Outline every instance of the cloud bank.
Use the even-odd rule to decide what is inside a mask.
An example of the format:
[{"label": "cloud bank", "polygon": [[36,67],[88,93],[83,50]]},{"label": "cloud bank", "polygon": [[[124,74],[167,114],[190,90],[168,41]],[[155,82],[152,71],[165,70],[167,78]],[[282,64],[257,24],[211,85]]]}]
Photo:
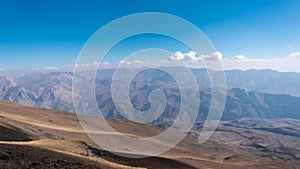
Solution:
[{"label": "cloud bank", "polygon": [[183,53],[179,51],[176,51],[172,56],[167,59],[170,61],[218,61],[224,59],[221,57],[223,57],[222,53],[218,51],[212,53],[208,55],[202,55],[198,56],[198,54],[194,51],[190,51],[187,53]]},{"label": "cloud bank", "polygon": [[232,60],[246,60],[247,58],[243,55],[237,55],[233,57]]},{"label": "cloud bank", "polygon": [[300,59],[300,52],[293,52],[295,53],[291,53],[287,56],[290,58],[295,59]]},{"label": "cloud bank", "polygon": [[197,61],[201,60],[201,58],[196,56],[198,54],[194,51],[191,51],[187,53],[183,53],[179,51],[175,52],[172,56],[167,59],[170,61],[191,61],[189,60],[193,61]]},{"label": "cloud bank", "polygon": [[209,55],[201,55],[201,60],[214,61],[221,61],[223,58],[223,54],[221,52],[217,51],[215,52],[214,52]]},{"label": "cloud bank", "polygon": [[288,56],[280,58],[260,59],[247,59],[245,56],[241,55],[237,55],[230,60],[223,60],[222,63],[224,69],[227,70],[237,69],[241,70],[258,69],[270,69],[282,72],[300,72],[300,52],[296,52],[288,54]]},{"label": "cloud bank", "polygon": [[300,72],[300,52],[294,52],[289,54],[285,57],[280,58],[258,59],[250,59],[248,58],[244,55],[239,54],[229,59],[223,59],[223,57],[222,53],[218,51],[213,53],[209,55],[203,55],[197,56],[196,52],[191,51],[187,53],[183,53],[179,51],[175,53],[167,60],[172,61],[188,61],[190,66],[194,68],[204,68],[204,64],[199,64],[199,62],[208,61],[219,61],[222,65],[224,70],[228,70],[237,69],[241,70],[258,69],[270,69],[279,71],[284,72]]},{"label": "cloud bank", "polygon": [[[161,66],[166,66],[171,65],[176,66],[175,62],[176,63],[185,62],[189,67],[196,68],[204,68],[208,65],[214,67],[208,64],[214,65],[216,63],[221,64],[224,70],[228,70],[237,69],[241,70],[258,69],[269,69],[276,70],[282,72],[300,72],[300,52],[294,52],[289,54],[285,57],[280,58],[258,59],[247,58],[245,55],[239,54],[233,57],[229,58],[223,58],[223,54],[219,51],[206,55],[198,55],[195,51],[190,51],[186,53],[180,51],[179,50],[165,59],[160,61],[155,62],[151,62],[142,60],[122,61],[118,63],[110,63],[106,61],[100,63],[95,61],[91,63],[87,64],[73,64],[61,66],[52,66],[35,68],[30,71],[73,71],[75,67],[84,70],[101,68],[99,69],[111,69],[116,68],[120,65],[130,68],[139,68],[144,67],[148,65]],[[9,73],[10,70],[2,69],[0,68],[1,75]]]}]

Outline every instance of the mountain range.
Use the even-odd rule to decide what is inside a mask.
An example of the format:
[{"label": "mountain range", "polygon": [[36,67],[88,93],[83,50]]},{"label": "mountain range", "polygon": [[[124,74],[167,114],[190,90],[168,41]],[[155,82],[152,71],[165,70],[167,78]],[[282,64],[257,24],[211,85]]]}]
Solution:
[{"label": "mountain range", "polygon": [[[288,73],[278,72],[271,70],[251,70],[245,71],[235,70],[225,71],[227,90],[226,102],[222,120],[232,120],[242,118],[289,118],[300,119],[300,115],[298,111],[300,107],[300,89],[300,73]],[[69,72],[41,72],[13,78],[11,77],[0,77],[0,99],[14,102],[19,104],[44,108],[74,112],[72,97],[72,81],[73,73]],[[130,85],[130,99],[132,104],[139,110],[147,110],[150,106],[148,98],[151,91],[158,88],[162,90],[166,95],[168,100],[165,110],[158,121],[167,121],[175,119],[180,109],[180,91],[174,80],[171,76],[164,72],[157,70],[146,70],[135,76]],[[105,118],[123,118],[115,108],[114,102],[111,96],[111,85],[114,69],[98,70],[95,82],[96,86],[95,92],[99,107]],[[199,93],[201,102],[197,122],[206,118],[208,112],[211,99],[210,85],[208,75],[205,69],[191,69],[199,86]],[[181,68],[177,68],[179,73]]]},{"label": "mountain range", "polygon": [[[0,168],[17,168],[21,166],[25,168],[125,168],[229,168],[237,169],[246,168],[297,168],[300,164],[300,112],[300,99],[297,88],[300,84],[298,80],[300,76],[296,73],[284,73],[268,70],[254,70],[244,71],[234,70],[225,72],[227,86],[226,99],[222,120],[210,138],[203,144],[198,143],[198,137],[204,126],[211,102],[212,90],[210,86],[207,72],[203,69],[192,69],[199,88],[195,90],[200,95],[200,104],[196,122],[181,142],[166,153],[153,157],[137,159],[128,158],[109,152],[95,144],[83,130],[76,115],[69,112],[74,112],[72,93],[72,79],[75,75],[70,72],[40,72],[18,77],[0,77],[0,139]],[[180,90],[175,80],[168,74],[159,70],[146,70],[139,73],[132,79],[129,85],[129,96],[131,104],[138,110],[144,111],[150,108],[149,96],[152,91],[159,89],[165,94],[167,102],[163,113],[156,120],[149,123],[137,123],[126,119],[116,108],[111,91],[111,86],[114,69],[98,71],[95,81],[95,92],[98,105],[105,119],[86,117],[103,129],[104,119],[113,128],[120,133],[137,138],[148,138],[164,132],[174,121],[178,115],[182,98]],[[104,137],[108,134],[116,137],[118,133],[109,133],[96,129],[87,131]],[[152,148],[165,145],[159,141],[150,139]],[[121,149],[129,149],[120,144]]]}]

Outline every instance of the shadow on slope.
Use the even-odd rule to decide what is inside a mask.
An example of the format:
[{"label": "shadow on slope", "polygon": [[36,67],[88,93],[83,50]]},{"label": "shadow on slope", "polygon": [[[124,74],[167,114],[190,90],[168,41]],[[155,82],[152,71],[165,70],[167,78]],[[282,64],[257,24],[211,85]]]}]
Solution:
[{"label": "shadow on slope", "polygon": [[0,137],[0,141],[33,141],[34,139],[34,137],[28,134],[22,130],[16,127],[12,126],[8,126],[0,125],[0,133],[1,133]]},{"label": "shadow on slope", "polygon": [[194,169],[196,168],[185,163],[174,160],[161,157],[157,157],[139,158],[131,158],[119,156],[110,152],[103,150],[98,149],[88,145],[84,143],[88,148],[88,156],[92,156],[101,158],[111,162],[134,167],[144,167],[150,169],[158,169],[156,168],[165,169],[171,168],[174,169],[183,169],[181,168],[190,169]]},{"label": "shadow on slope", "polygon": [[93,168],[98,169],[102,168],[113,169],[119,168],[116,164],[114,167],[107,164],[102,164],[98,162],[82,157],[58,152],[38,147],[29,145],[24,145],[4,144],[0,144],[0,168],[5,169],[31,168],[33,169],[46,168],[72,168],[76,169],[85,168]]}]

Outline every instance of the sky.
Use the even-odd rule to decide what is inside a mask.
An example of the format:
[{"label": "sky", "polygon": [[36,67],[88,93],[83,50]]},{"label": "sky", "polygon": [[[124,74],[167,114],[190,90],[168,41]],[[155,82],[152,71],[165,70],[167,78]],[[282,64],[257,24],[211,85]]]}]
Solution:
[{"label": "sky", "polygon": [[[120,0],[101,1],[52,0],[36,1],[0,0],[0,71],[31,69],[37,70],[41,68],[54,69],[68,65],[74,65],[82,47],[91,35],[107,23],[126,15],[143,12],[161,12],[178,16],[194,24],[206,35],[221,54],[225,66],[241,69],[245,67],[254,68],[268,68],[267,65],[274,64],[273,69],[292,71],[300,71],[296,63],[299,63],[300,53],[300,1],[296,0],[205,0],[184,1],[170,0]],[[177,50],[186,55],[190,51],[183,47],[182,49],[175,43],[168,41],[168,46],[164,36],[152,36],[146,35],[142,37],[134,37],[126,41],[123,46],[116,48],[118,50],[106,61],[111,62],[117,61],[123,53],[127,54],[143,47],[159,47],[166,48],[176,55]]]}]

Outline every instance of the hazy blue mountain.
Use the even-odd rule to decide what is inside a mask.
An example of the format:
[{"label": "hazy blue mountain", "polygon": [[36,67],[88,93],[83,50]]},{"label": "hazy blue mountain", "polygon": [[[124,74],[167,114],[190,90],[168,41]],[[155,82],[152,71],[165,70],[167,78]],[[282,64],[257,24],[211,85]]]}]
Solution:
[{"label": "hazy blue mountain", "polygon": [[4,77],[0,78],[0,99],[4,100],[11,101],[21,104],[30,106],[34,106],[43,108],[56,109],[68,111],[73,111],[72,98],[72,73],[64,72],[53,72],[49,73],[36,73],[30,74],[16,78],[12,78]]},{"label": "hazy blue mountain", "polygon": [[[253,117],[262,118],[289,118],[300,119],[300,113],[297,111],[300,110],[300,98],[294,96],[300,96],[300,73],[283,73],[270,70],[251,70],[247,71],[233,70],[225,72],[228,91],[227,94],[223,120],[230,120]],[[51,72],[47,73],[35,73],[15,78],[4,77],[0,77],[0,99],[11,101],[25,105],[69,111],[74,112],[72,101],[72,81],[73,73],[67,72]],[[165,111],[162,115],[155,123],[163,121],[171,121],[175,119],[180,109],[180,104],[181,98],[180,91],[176,82],[169,74],[158,70],[145,70],[134,77],[131,82],[129,95],[132,103],[138,110],[147,110],[150,106],[148,99],[149,93],[155,89],[160,89],[167,95],[167,103]],[[123,118],[116,110],[111,95],[111,79],[114,72],[113,68],[99,71],[95,82],[96,86],[96,96],[99,106],[105,118]],[[205,119],[210,105],[210,87],[207,72],[203,69],[193,69],[192,71],[198,82],[199,87],[198,91],[201,97],[201,102],[198,117],[198,121]],[[180,72],[180,68],[176,68]]]},{"label": "hazy blue mountain", "polygon": [[279,72],[272,70],[250,70],[246,71],[234,70],[229,70],[231,71],[226,71],[226,75],[227,87],[230,88],[243,88],[247,90],[259,92],[269,93],[276,94],[286,94],[296,96],[300,96],[300,73],[288,72]]},{"label": "hazy blue mountain", "polygon": [[[275,94],[285,94],[300,97],[300,73],[290,72],[280,72],[273,70],[266,69],[264,70],[250,70],[246,71],[238,70],[229,70],[225,71],[226,85],[228,89],[237,88],[241,88],[250,91]],[[191,69],[194,75],[200,89],[205,89],[210,88],[210,84],[209,77],[205,69]],[[113,69],[108,69],[104,70],[98,71],[97,76],[98,79],[105,79],[110,80],[112,75],[113,75],[114,71]],[[145,71],[144,74],[146,76],[160,77],[160,80],[169,80],[164,78],[167,77],[162,75],[154,71]],[[177,68],[179,73],[183,70],[181,68]]]}]

